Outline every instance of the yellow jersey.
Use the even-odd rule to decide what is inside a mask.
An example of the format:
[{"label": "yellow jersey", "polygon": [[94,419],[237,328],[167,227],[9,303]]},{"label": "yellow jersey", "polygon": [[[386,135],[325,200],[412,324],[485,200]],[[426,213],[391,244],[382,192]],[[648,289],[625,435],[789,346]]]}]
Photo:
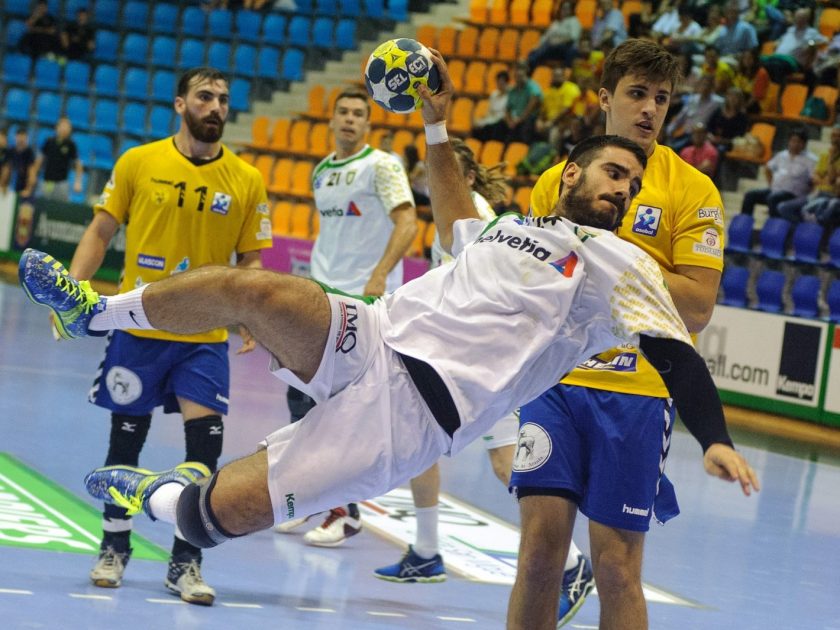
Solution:
[{"label": "yellow jersey", "polygon": [[[125,259],[120,293],[180,272],[210,264],[229,265],[234,253],[241,254],[270,247],[272,243],[268,201],[260,173],[223,146],[219,157],[196,165],[176,149],[173,136],[128,150],[119,158],[98,202],[94,205],[94,212],[106,212],[126,226]],[[197,343],[221,342],[227,340],[227,330],[222,328],[205,333],[186,336],[153,330],[129,331],[139,337]]]},{"label": "yellow jersey", "polygon": [[[648,161],[641,191],[634,200],[618,231],[618,235],[643,249],[664,269],[674,273],[676,265],[689,265],[723,270],[724,214],[721,196],[709,178],[685,162],[670,148],[657,144]],[[577,367],[563,379],[563,383],[623,393],[663,397],[669,395],[658,373],[632,346],[613,349],[592,358]],[[531,213],[535,216],[550,215],[558,201],[560,178],[565,160],[541,175],[531,194]]]}]

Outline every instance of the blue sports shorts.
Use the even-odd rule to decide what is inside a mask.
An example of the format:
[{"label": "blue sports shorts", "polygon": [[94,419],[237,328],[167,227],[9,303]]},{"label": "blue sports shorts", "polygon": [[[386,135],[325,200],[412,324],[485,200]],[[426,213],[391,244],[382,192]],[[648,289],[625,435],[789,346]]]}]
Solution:
[{"label": "blue sports shorts", "polygon": [[175,413],[181,411],[176,397],[181,397],[210,408],[223,415],[227,415],[230,383],[228,343],[190,343],[141,338],[122,331],[114,331],[109,339],[104,358],[88,397],[90,402],[118,413],[129,415],[147,415],[156,407],[163,406],[165,413]]},{"label": "blue sports shorts", "polygon": [[648,530],[651,516],[662,524],[679,513],[674,489],[664,473],[675,413],[670,399],[635,395],[559,384],[520,408],[520,426],[510,487],[518,495],[554,495],[566,497],[576,502],[581,512],[593,521],[612,527],[643,532]]}]

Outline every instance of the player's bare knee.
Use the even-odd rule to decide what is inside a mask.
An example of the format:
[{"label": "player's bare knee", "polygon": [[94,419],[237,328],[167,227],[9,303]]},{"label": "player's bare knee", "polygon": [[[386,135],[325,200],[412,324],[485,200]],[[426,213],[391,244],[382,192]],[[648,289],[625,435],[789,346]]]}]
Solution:
[{"label": "player's bare knee", "polygon": [[640,587],[641,581],[640,572],[629,559],[615,554],[603,553],[593,565],[595,577],[599,592],[615,594]]}]

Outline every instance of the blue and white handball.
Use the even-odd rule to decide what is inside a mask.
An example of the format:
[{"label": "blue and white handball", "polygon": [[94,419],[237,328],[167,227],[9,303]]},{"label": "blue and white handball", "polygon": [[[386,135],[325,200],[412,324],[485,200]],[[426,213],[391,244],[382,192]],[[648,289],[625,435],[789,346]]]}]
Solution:
[{"label": "blue and white handball", "polygon": [[439,72],[433,63],[430,50],[414,39],[401,38],[387,41],[379,45],[369,57],[365,71],[365,84],[368,93],[376,103],[388,111],[407,114],[422,107],[422,101],[416,89],[419,84],[427,85],[432,92],[436,92],[441,84]]}]

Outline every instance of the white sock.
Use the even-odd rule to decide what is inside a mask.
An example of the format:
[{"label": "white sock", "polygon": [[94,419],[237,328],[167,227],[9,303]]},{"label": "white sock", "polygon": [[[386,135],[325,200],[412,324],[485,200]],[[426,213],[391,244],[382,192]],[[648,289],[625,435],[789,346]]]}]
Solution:
[{"label": "white sock", "polygon": [[105,309],[92,317],[89,326],[90,330],[98,331],[116,329],[122,330],[127,329],[153,329],[149,322],[142,305],[142,294],[148,285],[144,285],[138,288],[123,294],[107,297]]},{"label": "white sock", "polygon": [[582,555],[581,551],[576,545],[574,541],[570,541],[570,546],[565,566],[563,571],[567,571],[574,568],[577,564],[579,560],[579,556]]},{"label": "white sock", "polygon": [[152,515],[157,519],[170,524],[175,524],[177,519],[177,508],[178,500],[185,486],[175,482],[171,482],[163,485],[153,492],[149,499],[149,507]]},{"label": "white sock", "polygon": [[425,559],[429,559],[436,555],[439,550],[438,537],[438,523],[439,505],[425,508],[416,508],[416,517],[417,525],[416,540],[413,548],[416,554]]}]

